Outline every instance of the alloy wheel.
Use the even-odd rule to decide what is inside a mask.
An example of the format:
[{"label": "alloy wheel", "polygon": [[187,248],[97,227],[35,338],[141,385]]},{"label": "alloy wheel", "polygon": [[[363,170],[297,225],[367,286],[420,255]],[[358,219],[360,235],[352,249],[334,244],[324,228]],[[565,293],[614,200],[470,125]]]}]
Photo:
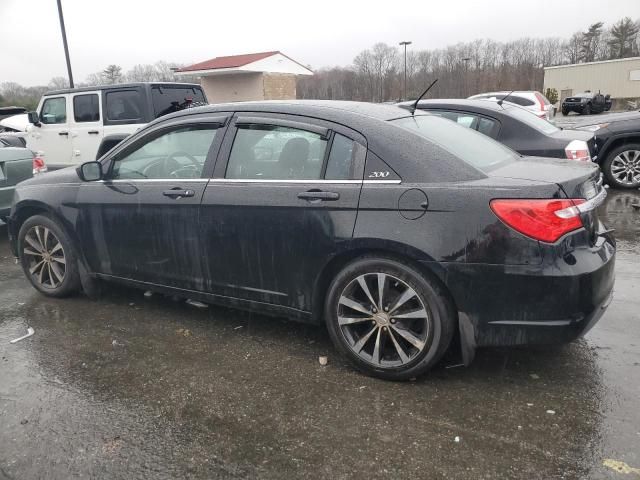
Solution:
[{"label": "alloy wheel", "polygon": [[611,163],[610,169],[612,177],[619,183],[626,186],[633,186],[640,185],[640,151],[636,150],[628,150],[622,152],[615,157]]},{"label": "alloy wheel", "polygon": [[27,233],[24,238],[23,254],[27,262],[29,272],[35,282],[45,288],[52,289],[56,289],[63,283],[66,272],[66,259],[64,249],[61,243],[54,233],[49,228],[39,225],[34,225]]},{"label": "alloy wheel", "polygon": [[403,281],[391,275],[383,273],[367,273],[357,277],[346,286],[339,298],[337,312],[338,325],[352,352],[373,365],[384,368],[401,366],[411,362],[425,350],[429,339],[431,322],[429,312],[419,295],[413,288]]}]

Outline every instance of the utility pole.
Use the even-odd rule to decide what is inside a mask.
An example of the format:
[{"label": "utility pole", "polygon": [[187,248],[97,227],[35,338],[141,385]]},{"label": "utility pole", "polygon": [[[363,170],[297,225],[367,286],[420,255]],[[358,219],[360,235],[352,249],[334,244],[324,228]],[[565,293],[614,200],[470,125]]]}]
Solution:
[{"label": "utility pole", "polygon": [[57,0],[57,4],[59,16],[59,19],[62,36],[68,74],[69,84],[70,88],[74,88],[74,84],[71,66],[69,53],[66,35],[66,31],[64,21],[63,13],[62,9],[61,0]]},{"label": "utility pole", "polygon": [[407,98],[407,46],[413,43],[410,41],[403,41],[399,43],[400,46],[404,46],[404,92],[403,99],[406,100]]}]

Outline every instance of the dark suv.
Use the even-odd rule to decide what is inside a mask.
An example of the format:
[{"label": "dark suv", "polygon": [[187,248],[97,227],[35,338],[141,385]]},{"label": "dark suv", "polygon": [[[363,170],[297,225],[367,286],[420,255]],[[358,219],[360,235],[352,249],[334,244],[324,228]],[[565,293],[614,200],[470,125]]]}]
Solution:
[{"label": "dark suv", "polygon": [[612,102],[611,101],[610,95],[603,95],[600,93],[594,93],[587,91],[570,97],[568,97],[562,102],[561,109],[563,115],[566,116],[572,111],[582,114],[600,113],[611,109]]}]

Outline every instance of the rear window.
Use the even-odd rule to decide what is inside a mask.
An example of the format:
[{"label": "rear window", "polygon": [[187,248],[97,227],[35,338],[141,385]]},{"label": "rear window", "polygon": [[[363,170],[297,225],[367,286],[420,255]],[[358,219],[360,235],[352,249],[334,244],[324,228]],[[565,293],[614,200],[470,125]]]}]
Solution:
[{"label": "rear window", "polygon": [[518,120],[533,128],[538,131],[548,135],[558,132],[558,128],[549,122],[524,109],[518,108],[511,108],[505,111],[507,114],[512,116]]},{"label": "rear window", "polygon": [[392,120],[391,123],[416,133],[442,148],[465,162],[482,171],[487,172],[505,164],[516,161],[520,158],[518,154],[487,136],[448,120],[432,115],[418,115]]},{"label": "rear window", "polygon": [[186,108],[193,104],[205,104],[206,102],[203,92],[200,88],[192,87],[153,86],[152,89],[152,96],[155,118]]}]

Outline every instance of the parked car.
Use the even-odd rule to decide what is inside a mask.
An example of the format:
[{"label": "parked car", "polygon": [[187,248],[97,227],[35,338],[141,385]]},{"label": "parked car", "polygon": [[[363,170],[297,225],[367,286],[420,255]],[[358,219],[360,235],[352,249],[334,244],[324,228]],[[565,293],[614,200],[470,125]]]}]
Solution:
[{"label": "parked car", "polygon": [[[611,298],[614,281],[615,241],[598,219],[596,208],[607,194],[598,182],[600,170],[592,163],[521,157],[492,139],[437,116],[391,106],[349,102],[293,101],[223,104],[167,115],[132,135],[99,160],[37,177],[18,186],[9,221],[10,244],[32,286],[47,296],[62,297],[84,288],[92,292],[96,279],[114,281],[142,289],[325,324],[337,349],[360,370],[387,379],[409,379],[428,371],[448,349],[457,330],[465,362],[470,362],[476,346],[566,342],[585,334],[603,314]],[[288,139],[280,149],[282,134]]]},{"label": "parked car", "polygon": [[[590,161],[595,153],[595,141],[591,132],[576,130],[561,130],[549,122],[538,117],[523,108],[505,103],[501,105],[490,101],[482,100],[434,99],[432,100],[421,100],[418,105],[418,109],[446,118],[484,134],[502,143],[523,155],[560,158],[583,161]],[[415,102],[403,102],[398,105],[407,109],[412,109]]]},{"label": "parked car", "polygon": [[0,107],[0,120],[20,114],[24,114],[26,113],[26,109],[22,107],[12,106],[8,106],[6,107]]},{"label": "parked car", "polygon": [[603,95],[599,93],[593,93],[588,91],[586,92],[577,94],[566,98],[562,101],[561,106],[562,115],[566,116],[571,112],[588,115],[594,113],[601,113],[610,110],[612,103],[610,95]]},{"label": "parked car", "polygon": [[179,83],[132,83],[61,90],[46,93],[41,99],[36,112],[29,112],[29,119],[32,125],[27,136],[27,146],[42,157],[47,159],[48,166],[54,169],[64,166],[75,165],[98,158],[128,136],[156,118],[186,108],[207,103],[206,97],[200,85]]},{"label": "parked car", "polygon": [[537,91],[502,91],[500,92],[493,92],[478,94],[467,98],[471,100],[487,100],[496,101],[503,100],[504,102],[519,106],[531,112],[540,118],[548,120],[552,120],[555,115],[555,110],[553,106],[543,94]]},{"label": "parked car", "polygon": [[6,139],[0,138],[0,221],[4,221],[10,213],[11,205],[16,184],[33,176],[36,166],[34,163],[34,156],[31,151],[23,147],[16,147],[9,143]]},{"label": "parked car", "polygon": [[27,112],[6,117],[0,120],[0,138],[5,138],[9,142],[16,146],[25,147],[26,145],[26,134],[29,124]]},{"label": "parked car", "polygon": [[575,128],[593,133],[598,154],[594,160],[599,163],[607,181],[612,188],[635,189],[640,188],[640,112],[635,112],[608,114],[604,123],[593,123],[594,118],[577,124]]}]

